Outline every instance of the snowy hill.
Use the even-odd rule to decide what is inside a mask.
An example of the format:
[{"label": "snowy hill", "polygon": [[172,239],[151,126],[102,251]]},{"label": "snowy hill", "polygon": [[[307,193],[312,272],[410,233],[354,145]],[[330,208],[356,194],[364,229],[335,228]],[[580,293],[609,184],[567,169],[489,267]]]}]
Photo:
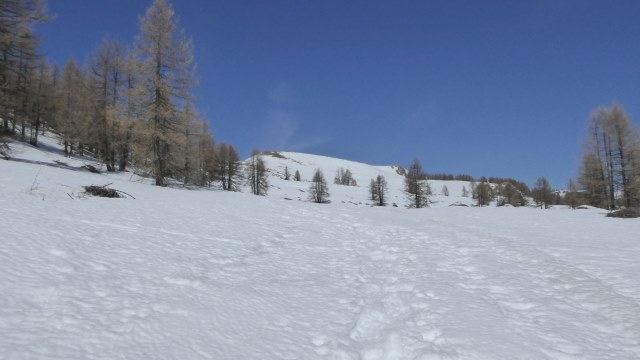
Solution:
[{"label": "snowy hill", "polygon": [[[212,190],[191,190],[149,186],[150,181],[128,173],[96,175],[80,168],[93,161],[13,143],[13,156],[21,161],[0,161],[0,300],[0,359],[537,359],[640,359],[640,221],[605,218],[600,210],[446,207],[446,201],[459,201],[457,185],[446,182],[452,195],[426,210],[366,206],[366,186],[373,175],[383,173],[399,203],[400,179],[390,167],[377,167],[305,154],[281,153],[285,158],[266,159],[274,173],[286,166],[308,180],[316,167],[323,169],[331,188],[332,204],[322,205],[296,200],[309,185],[272,178],[269,197]],[[109,184],[136,197],[113,200],[82,195],[82,185]],[[337,167],[350,168],[360,186],[352,188],[331,185]],[[56,141],[48,139],[42,147],[52,151]],[[434,193],[438,193],[441,183],[433,182]]]},{"label": "snowy hill", "polygon": [[[368,192],[369,181],[379,175],[385,176],[389,188],[388,201],[389,205],[395,204],[403,208],[407,202],[406,195],[403,191],[404,187],[404,177],[398,173],[398,168],[393,166],[374,166],[352,161],[316,155],[288,152],[269,153],[264,158],[271,175],[269,179],[270,184],[269,195],[280,198],[295,199],[303,201],[307,200],[308,181],[312,178],[316,169],[321,169],[328,183],[331,195],[330,200],[334,203],[361,205],[371,205]],[[473,204],[472,198],[462,197],[462,187],[469,189],[469,183],[461,181],[447,181],[429,180],[433,193],[431,206],[441,207],[457,203]],[[339,168],[350,170],[358,186],[335,185],[333,180]],[[285,167],[293,174],[296,170],[300,172],[302,181],[298,182],[284,180]],[[442,196],[443,185],[449,190],[450,196]]]}]

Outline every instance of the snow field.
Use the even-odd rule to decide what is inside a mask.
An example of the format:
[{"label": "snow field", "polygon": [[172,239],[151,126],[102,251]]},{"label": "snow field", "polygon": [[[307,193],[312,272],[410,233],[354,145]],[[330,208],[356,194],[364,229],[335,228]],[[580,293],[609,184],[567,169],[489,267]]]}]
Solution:
[{"label": "snow field", "polygon": [[[281,199],[309,185],[275,181],[271,197],[206,190],[193,191],[153,187],[128,174],[98,175],[46,165],[0,161],[0,218],[6,219],[0,238],[0,358],[13,359],[375,359],[640,359],[640,221],[605,218],[598,210],[542,210],[526,208],[482,208],[446,207],[444,201],[426,210],[353,206],[366,200],[366,190],[332,186],[332,203],[322,205]],[[81,197],[81,185],[107,184],[136,196],[136,200]],[[368,172],[358,183],[364,187],[371,176]],[[330,186],[335,170],[325,173]]]}]

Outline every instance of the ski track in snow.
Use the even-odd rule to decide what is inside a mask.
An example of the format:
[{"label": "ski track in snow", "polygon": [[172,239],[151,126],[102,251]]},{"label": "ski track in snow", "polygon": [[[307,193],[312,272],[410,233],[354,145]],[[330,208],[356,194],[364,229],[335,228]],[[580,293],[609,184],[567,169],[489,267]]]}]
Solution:
[{"label": "ski track in snow", "polygon": [[[6,219],[0,243],[0,359],[18,359],[360,359],[640,359],[640,247],[638,222],[604,218],[595,211],[541,211],[533,209],[463,208],[406,209],[358,207],[341,204],[320,205],[212,191],[194,191],[154,188],[115,174],[102,183],[114,182],[113,187],[136,195],[136,199],[68,198],[67,192],[77,196],[81,185],[98,183],[95,175],[0,161],[0,218]],[[38,170],[37,189],[31,184]]]}]

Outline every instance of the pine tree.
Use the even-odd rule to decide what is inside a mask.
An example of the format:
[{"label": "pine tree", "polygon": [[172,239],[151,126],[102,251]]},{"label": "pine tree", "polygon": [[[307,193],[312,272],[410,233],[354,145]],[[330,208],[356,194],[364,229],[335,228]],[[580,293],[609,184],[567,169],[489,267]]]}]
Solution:
[{"label": "pine tree", "polygon": [[300,180],[301,182],[301,176],[298,170],[297,169],[294,175],[294,180],[299,182]]},{"label": "pine tree", "polygon": [[137,42],[138,50],[142,57],[142,80],[144,88],[143,117],[150,127],[148,136],[153,164],[153,172],[155,179],[155,184],[160,186],[165,185],[165,178],[175,170],[175,147],[179,147],[179,142],[184,134],[181,113],[190,99],[190,90],[194,84],[192,58],[192,44],[182,31],[177,31],[177,27],[172,6],[166,0],[155,0],[140,21],[140,35]]}]

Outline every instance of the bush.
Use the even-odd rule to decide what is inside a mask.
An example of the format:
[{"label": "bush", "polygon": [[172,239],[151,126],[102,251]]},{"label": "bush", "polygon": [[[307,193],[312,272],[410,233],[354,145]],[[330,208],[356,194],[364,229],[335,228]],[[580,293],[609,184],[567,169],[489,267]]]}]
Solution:
[{"label": "bush", "polygon": [[98,186],[93,185],[89,186],[85,186],[84,188],[86,193],[94,196],[110,198],[119,198],[121,197],[117,190],[109,188],[105,186]]},{"label": "bush", "polygon": [[640,208],[627,208],[615,211],[614,211],[607,214],[607,217],[624,218],[636,218],[640,217]]}]

